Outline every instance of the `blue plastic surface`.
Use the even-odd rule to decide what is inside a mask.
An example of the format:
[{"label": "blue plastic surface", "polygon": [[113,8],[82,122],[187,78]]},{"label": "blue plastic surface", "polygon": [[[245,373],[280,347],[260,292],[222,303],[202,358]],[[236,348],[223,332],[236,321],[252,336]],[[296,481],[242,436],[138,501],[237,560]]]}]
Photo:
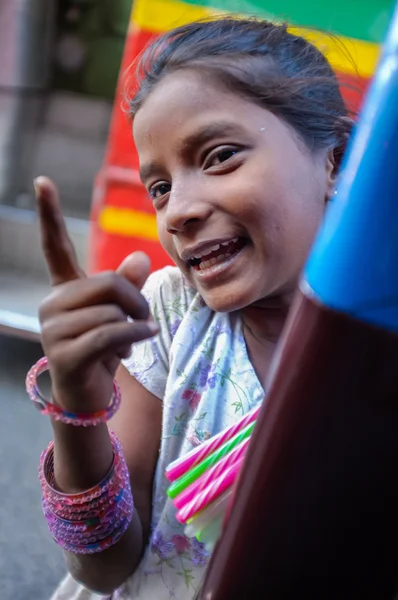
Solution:
[{"label": "blue plastic surface", "polygon": [[379,66],[365,102],[359,122],[342,169],[337,194],[332,201],[307,263],[304,278],[319,300],[325,305],[351,315],[356,318],[398,332],[398,9],[396,8]]}]

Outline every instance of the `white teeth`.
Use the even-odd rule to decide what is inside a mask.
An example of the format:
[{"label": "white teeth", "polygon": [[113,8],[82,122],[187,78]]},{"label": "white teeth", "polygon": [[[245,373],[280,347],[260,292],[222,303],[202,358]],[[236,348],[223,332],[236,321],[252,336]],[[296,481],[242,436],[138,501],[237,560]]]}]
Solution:
[{"label": "white teeth", "polygon": [[209,248],[203,252],[195,256],[194,258],[199,259],[210,254],[214,251],[219,249],[220,247],[220,245],[219,245]]},{"label": "white teeth", "polygon": [[202,270],[211,266],[212,266],[212,264],[210,260],[206,261],[202,261],[199,266],[199,269]]},{"label": "white teeth", "polygon": [[[196,268],[199,270],[204,270],[209,268],[217,264],[227,260],[232,256],[234,256],[235,252],[225,252],[225,254],[220,253],[217,257],[210,258],[207,260],[202,260]],[[232,242],[224,243],[220,245],[225,246]],[[234,242],[238,240],[238,237],[231,241]],[[217,250],[221,247],[219,245],[215,247]],[[209,251],[206,252],[209,254]],[[210,250],[213,251],[213,249]]]},{"label": "white teeth", "polygon": [[219,250],[221,246],[227,246],[232,243],[236,243],[237,242],[239,238],[237,237],[233,239],[225,242],[220,243],[222,244],[217,244],[211,247],[199,254],[194,256],[193,258],[196,259],[200,259],[205,256],[207,256],[213,252]]},{"label": "white teeth", "polygon": [[208,268],[212,266],[225,260],[231,256],[230,252],[225,254],[222,254],[217,257],[214,257],[206,261],[202,261],[199,266],[200,270]]}]

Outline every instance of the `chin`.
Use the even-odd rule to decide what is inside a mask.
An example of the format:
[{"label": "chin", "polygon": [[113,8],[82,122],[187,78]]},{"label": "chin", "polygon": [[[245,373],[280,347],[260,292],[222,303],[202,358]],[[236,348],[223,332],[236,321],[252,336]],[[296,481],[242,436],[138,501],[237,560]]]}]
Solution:
[{"label": "chin", "polygon": [[248,297],[248,293],[242,294],[238,294],[231,291],[231,293],[223,292],[206,293],[202,294],[199,290],[200,294],[206,304],[212,311],[222,313],[229,313],[240,310],[248,306],[254,302],[254,300]]}]

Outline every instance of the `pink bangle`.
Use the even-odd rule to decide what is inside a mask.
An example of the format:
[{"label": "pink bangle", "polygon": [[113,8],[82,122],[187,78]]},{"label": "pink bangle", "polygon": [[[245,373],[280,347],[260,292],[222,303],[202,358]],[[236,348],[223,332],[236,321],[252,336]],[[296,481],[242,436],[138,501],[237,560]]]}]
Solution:
[{"label": "pink bangle", "polygon": [[113,381],[113,394],[109,405],[106,409],[88,414],[82,413],[75,413],[65,410],[48,400],[42,393],[38,385],[37,380],[40,375],[49,369],[47,357],[43,357],[30,369],[26,377],[26,390],[30,399],[41,413],[49,416],[58,421],[77,426],[94,426],[100,423],[109,421],[120,407],[121,401],[121,393],[120,388],[116,380]]},{"label": "pink bangle", "polygon": [[52,536],[59,545],[66,550],[76,554],[89,554],[99,552],[108,548],[117,542],[128,528],[134,512],[134,507],[130,484],[128,468],[125,461],[121,444],[116,435],[110,431],[114,454],[114,460],[108,473],[100,483],[86,491],[76,494],[65,494],[56,489],[53,460],[54,456],[54,445],[52,441],[40,457],[39,476],[42,489],[42,507]]}]

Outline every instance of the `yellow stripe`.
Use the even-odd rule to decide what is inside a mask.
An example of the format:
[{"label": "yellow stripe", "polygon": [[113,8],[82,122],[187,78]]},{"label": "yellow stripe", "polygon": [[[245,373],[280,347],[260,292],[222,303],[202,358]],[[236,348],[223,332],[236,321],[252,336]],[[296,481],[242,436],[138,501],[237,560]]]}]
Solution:
[{"label": "yellow stripe", "polygon": [[133,4],[132,21],[142,29],[158,33],[162,33],[190,22],[207,18],[216,13],[207,7],[192,5],[176,0],[135,0]]},{"label": "yellow stripe", "polygon": [[[323,52],[324,52],[335,69],[346,74],[368,78],[372,76],[376,68],[379,52],[379,46],[373,43],[342,36],[329,37],[327,33],[299,28],[292,28],[291,31],[308,38]],[[221,14],[220,11],[206,7],[187,4],[179,0],[135,0],[132,13],[132,21],[142,29],[156,33],[163,33],[175,27],[194,21]]]},{"label": "yellow stripe", "polygon": [[380,50],[380,46],[374,43],[342,36],[330,36],[326,33],[319,31],[297,27],[298,28],[291,27],[289,31],[299,36],[303,36],[315,45],[324,53],[335,70],[343,73],[366,78],[372,77],[376,68]]},{"label": "yellow stripe", "polygon": [[143,239],[153,241],[158,241],[158,235],[155,215],[131,209],[120,208],[112,206],[107,206],[102,209],[99,218],[99,227],[105,232],[109,234],[115,234],[123,236]]}]

